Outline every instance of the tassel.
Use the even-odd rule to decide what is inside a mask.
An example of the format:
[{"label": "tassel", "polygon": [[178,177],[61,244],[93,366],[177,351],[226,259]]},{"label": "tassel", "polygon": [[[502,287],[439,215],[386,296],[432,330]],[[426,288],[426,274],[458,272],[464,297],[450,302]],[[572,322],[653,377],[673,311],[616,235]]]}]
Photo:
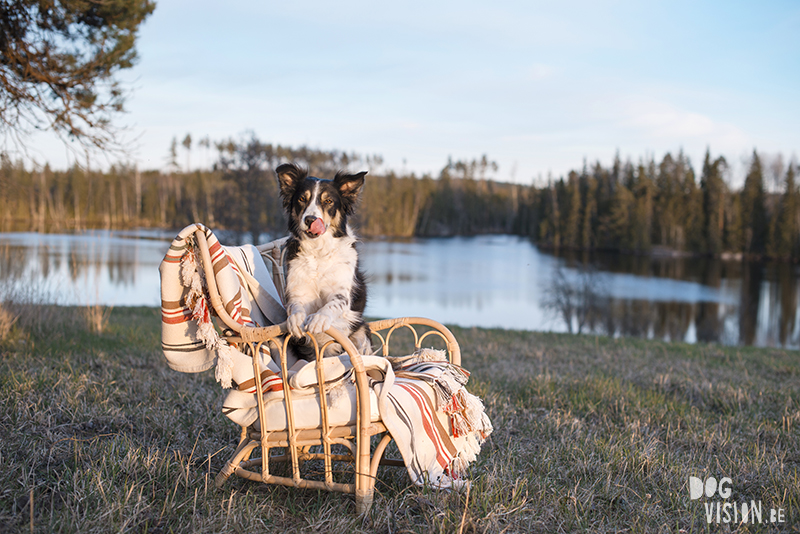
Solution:
[{"label": "tassel", "polygon": [[477,459],[477,456],[480,452],[481,446],[476,435],[473,432],[467,435],[464,445],[463,444],[458,456],[462,459],[469,463]]},{"label": "tassel", "polygon": [[459,412],[464,409],[464,406],[460,403],[457,395],[453,395],[449,401],[441,408],[443,412],[449,415]]},{"label": "tassel", "polygon": [[205,345],[208,350],[215,350],[217,354],[215,377],[224,389],[232,388],[232,370],[234,363],[233,355],[235,350],[228,345],[226,341],[221,339],[213,324],[207,300],[205,296],[205,282],[203,274],[197,267],[196,252],[190,242],[190,246],[181,259],[181,267],[180,276],[182,284],[189,288],[184,299],[184,304],[192,310],[192,317],[197,323],[197,336]]},{"label": "tassel", "polygon": [[444,350],[428,348],[421,348],[415,352],[412,356],[416,356],[418,362],[426,361],[447,362],[447,355]]},{"label": "tassel", "polygon": [[466,419],[471,428],[475,429],[481,427],[481,419],[480,421],[481,414],[485,413],[483,404],[477,396],[471,394],[465,390],[460,391],[462,395],[462,401],[465,407],[463,412]]},{"label": "tassel", "polygon": [[450,416],[450,418],[453,436],[456,438],[461,437],[467,435],[471,432],[471,428],[464,417],[462,413],[455,413]]},{"label": "tassel", "polygon": [[220,344],[217,349],[217,362],[215,372],[215,377],[224,389],[228,389],[232,387],[232,371],[234,363],[233,355],[233,350],[228,344]]},{"label": "tassel", "polygon": [[181,259],[180,275],[182,284],[186,287],[192,287],[192,279],[197,272],[195,256],[193,248],[190,246]]},{"label": "tassel", "polygon": [[469,462],[463,458],[459,455],[451,460],[450,470],[453,478],[459,478],[463,477],[466,473],[467,468]]},{"label": "tassel", "polygon": [[437,410],[441,410],[441,407],[447,404],[452,398],[452,394],[448,387],[438,381],[434,381],[434,382],[430,384],[435,394],[437,403],[436,401]]},{"label": "tassel", "polygon": [[201,340],[205,342],[206,348],[209,350],[214,350],[218,346],[220,341],[216,335],[215,337],[216,331],[213,325],[209,323],[200,323],[198,327],[198,334]]},{"label": "tassel", "polygon": [[493,431],[493,427],[489,418],[487,414],[483,412],[482,417],[482,428],[480,432],[483,442]]}]

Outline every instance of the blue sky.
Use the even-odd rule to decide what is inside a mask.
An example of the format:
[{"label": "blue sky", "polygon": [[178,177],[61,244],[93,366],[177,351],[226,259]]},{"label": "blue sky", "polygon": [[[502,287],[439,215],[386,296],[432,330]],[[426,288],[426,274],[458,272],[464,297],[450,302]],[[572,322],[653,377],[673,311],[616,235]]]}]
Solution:
[{"label": "blue sky", "polygon": [[[163,168],[172,137],[218,140],[252,130],[262,141],[383,155],[386,168],[436,174],[449,158],[476,158],[485,153],[500,164],[497,179],[525,183],[580,167],[584,158],[609,164],[616,151],[631,159],[685,150],[698,170],[706,147],[732,161],[732,181],[742,173],[743,161],[753,149],[790,158],[800,151],[800,8],[797,2],[586,1],[582,2],[292,2],[161,0],[139,34],[139,64],[124,76],[133,89],[122,120],[139,139],[131,157],[142,168]],[[42,138],[36,157],[62,167],[68,157],[58,144]],[[191,157],[192,167],[208,163],[214,156],[196,148]]]}]

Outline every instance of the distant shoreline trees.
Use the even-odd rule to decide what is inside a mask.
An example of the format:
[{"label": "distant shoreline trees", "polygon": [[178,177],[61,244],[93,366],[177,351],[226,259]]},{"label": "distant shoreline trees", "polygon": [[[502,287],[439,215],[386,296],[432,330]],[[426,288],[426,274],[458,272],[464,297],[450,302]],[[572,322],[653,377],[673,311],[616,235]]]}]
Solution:
[{"label": "distant shoreline trees", "polygon": [[[330,178],[338,168],[370,169],[356,223],[361,235],[369,237],[435,237],[484,234],[513,234],[527,237],[543,248],[578,250],[606,250],[640,254],[659,253],[744,257],[766,257],[800,260],[800,194],[796,183],[797,165],[768,169],[754,150],[742,190],[733,190],[726,182],[727,160],[706,153],[699,180],[685,154],[666,154],[660,162],[641,160],[637,165],[616,156],[611,166],[587,165],[543,186],[502,183],[487,179],[498,167],[485,156],[471,161],[448,161],[437,177],[380,172],[381,157],[262,143],[253,136],[216,143],[218,158],[212,170],[188,170],[190,141],[185,140],[187,171],[171,164],[169,171],[141,171],[129,166],[116,166],[102,173],[77,167],[57,172],[46,166],[32,171],[0,155],[0,231],[69,231],[93,228],[109,229],[143,227],[178,228],[197,220],[257,240],[262,231],[278,236],[286,231],[273,171],[279,163],[290,160],[307,167],[317,176]],[[766,191],[767,178],[779,187]]]}]

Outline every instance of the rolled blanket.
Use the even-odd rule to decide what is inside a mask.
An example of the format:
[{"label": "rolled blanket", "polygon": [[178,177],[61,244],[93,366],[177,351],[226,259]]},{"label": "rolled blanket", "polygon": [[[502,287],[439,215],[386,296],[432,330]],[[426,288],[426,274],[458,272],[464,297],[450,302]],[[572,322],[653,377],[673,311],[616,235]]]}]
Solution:
[{"label": "rolled blanket", "polygon": [[[201,224],[194,224],[183,229],[173,241],[160,267],[162,310],[162,349],[170,367],[181,372],[202,372],[217,364],[216,376],[224,388],[231,388],[234,382],[239,386],[253,380],[252,362],[249,357],[227,344],[218,334],[211,320],[212,309],[209,303],[202,260],[194,242],[194,235],[197,230],[203,231],[207,240],[215,278],[224,307],[231,317],[241,325],[264,326],[283,322],[286,316],[270,273],[256,248],[251,245],[239,247],[223,247],[212,232]],[[263,358],[262,365],[273,374],[272,381],[281,382],[274,377],[279,367],[269,358]],[[272,385],[267,377],[265,387]]]}]

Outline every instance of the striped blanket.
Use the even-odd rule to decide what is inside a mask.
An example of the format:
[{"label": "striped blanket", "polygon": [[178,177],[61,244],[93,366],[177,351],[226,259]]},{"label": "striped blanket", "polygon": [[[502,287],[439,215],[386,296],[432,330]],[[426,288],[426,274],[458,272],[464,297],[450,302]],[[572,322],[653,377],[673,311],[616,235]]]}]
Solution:
[{"label": "striped blanket", "polygon": [[[177,371],[193,373],[205,371],[216,364],[215,377],[228,392],[223,404],[223,413],[239,425],[261,427],[257,412],[256,385],[251,358],[220,337],[213,324],[202,262],[194,240],[194,231],[203,230],[208,243],[215,279],[226,311],[241,325],[262,326],[281,323],[286,319],[278,271],[268,269],[258,249],[252,246],[223,247],[209,229],[197,223],[182,230],[174,240],[160,266],[162,307],[162,347],[169,366]],[[399,448],[411,478],[417,484],[427,483],[439,488],[459,487],[467,464],[474,460],[492,427],[480,400],[466,391],[468,371],[449,363],[443,351],[424,349],[404,358],[385,358],[366,355],[362,356],[366,368],[381,380],[371,379],[370,385],[374,394],[373,419],[383,421]],[[326,400],[331,425],[355,424],[355,390],[351,367],[346,356],[341,358],[325,358],[325,376],[331,392]],[[294,403],[305,403],[295,411],[297,428],[315,428],[319,418],[319,398],[314,364],[290,361],[289,380]],[[260,378],[268,408],[275,405],[274,412],[268,409],[264,428],[274,430],[286,424],[282,414],[283,383],[280,376],[279,355],[266,349],[259,355],[262,372]]]},{"label": "striped blanket", "polygon": [[[440,350],[422,349],[409,356],[398,358],[386,357],[384,366],[385,374],[383,381],[373,381],[371,385],[377,392],[381,418],[398,446],[411,480],[418,485],[428,484],[437,488],[460,488],[466,484],[464,477],[468,464],[475,460],[485,439],[492,433],[493,428],[480,399],[467,391],[465,386],[470,375],[465,369],[447,362],[446,352]],[[370,361],[377,367],[381,363]]]}]

